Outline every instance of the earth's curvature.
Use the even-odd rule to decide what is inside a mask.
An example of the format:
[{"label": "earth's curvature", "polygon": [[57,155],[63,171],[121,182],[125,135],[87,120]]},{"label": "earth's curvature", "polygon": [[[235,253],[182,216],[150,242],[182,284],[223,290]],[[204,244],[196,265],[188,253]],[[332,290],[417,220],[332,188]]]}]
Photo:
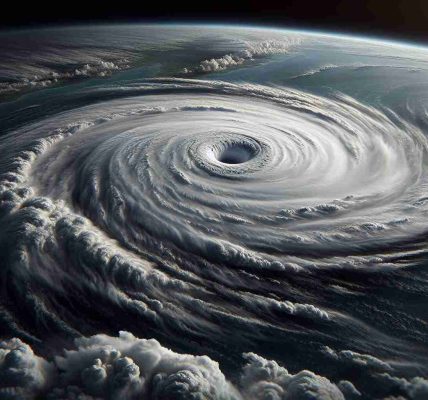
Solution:
[{"label": "earth's curvature", "polygon": [[428,49],[407,44],[336,35],[245,27],[176,25],[104,25],[1,32],[0,46],[0,399],[210,399],[271,400],[428,399],[428,272],[427,268],[428,186]]}]

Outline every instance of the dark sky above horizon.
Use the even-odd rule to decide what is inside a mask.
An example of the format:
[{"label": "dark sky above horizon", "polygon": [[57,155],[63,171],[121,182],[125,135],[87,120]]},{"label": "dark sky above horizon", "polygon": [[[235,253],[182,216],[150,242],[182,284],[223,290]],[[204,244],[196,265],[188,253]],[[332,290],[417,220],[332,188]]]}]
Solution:
[{"label": "dark sky above horizon", "polygon": [[203,2],[187,1],[165,2],[149,2],[125,0],[113,2],[76,0],[71,3],[33,2],[24,5],[20,2],[14,2],[0,15],[0,24],[2,28],[18,26],[23,27],[48,24],[81,23],[96,21],[105,22],[146,20],[155,21],[178,21],[197,22],[201,21],[271,25],[282,27],[293,27],[364,34],[428,42],[428,1],[424,0],[261,0]]}]

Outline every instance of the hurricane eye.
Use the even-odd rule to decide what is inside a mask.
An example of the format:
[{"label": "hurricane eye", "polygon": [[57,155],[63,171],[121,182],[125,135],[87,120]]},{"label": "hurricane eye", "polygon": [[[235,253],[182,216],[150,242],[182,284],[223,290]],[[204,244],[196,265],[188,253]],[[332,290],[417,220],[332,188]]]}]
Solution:
[{"label": "hurricane eye", "polygon": [[250,147],[243,144],[232,144],[227,146],[218,154],[218,161],[227,164],[241,164],[246,162],[253,158],[255,152]]}]

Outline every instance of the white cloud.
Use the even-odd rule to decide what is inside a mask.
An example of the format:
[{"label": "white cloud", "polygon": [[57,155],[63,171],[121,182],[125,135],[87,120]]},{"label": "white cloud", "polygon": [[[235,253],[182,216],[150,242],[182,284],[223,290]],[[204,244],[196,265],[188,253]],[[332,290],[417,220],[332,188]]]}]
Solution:
[{"label": "white cloud", "polygon": [[23,399],[29,394],[35,396],[51,384],[55,375],[55,369],[52,364],[40,357],[36,356],[30,346],[24,343],[20,339],[14,338],[0,343],[0,399]]},{"label": "white cloud", "polygon": [[244,354],[246,362],[237,386],[227,381],[218,364],[207,356],[196,356],[176,353],[163,347],[155,340],[140,339],[127,332],[121,332],[117,338],[102,334],[75,340],[75,350],[65,350],[63,355],[54,357],[53,361],[49,362],[35,355],[29,346],[17,339],[4,342],[0,345],[0,365],[2,389],[0,395],[7,393],[12,399],[44,397],[51,400],[64,399],[121,399],[186,400],[190,399],[219,400],[260,400],[264,399],[293,400],[345,400],[344,396],[338,387],[326,378],[305,370],[293,375],[274,361],[269,361],[253,353]]},{"label": "white cloud", "polygon": [[350,382],[346,380],[342,380],[337,385],[347,400],[357,399],[361,397],[361,392],[355,388],[355,386]]},{"label": "white cloud", "polygon": [[236,66],[242,64],[246,59],[233,55],[226,55],[220,58],[201,61],[200,68],[203,72],[210,72],[222,70],[226,69],[232,66]]},{"label": "white cloud", "polygon": [[291,46],[298,43],[297,38],[280,41],[268,40],[257,42],[247,43],[245,48],[243,50],[228,54],[221,57],[203,60],[196,68],[184,68],[182,72],[185,74],[192,73],[204,73],[220,71],[243,64],[245,62],[252,59],[277,54],[284,54],[288,52]]},{"label": "white cloud", "polygon": [[327,346],[323,347],[323,352],[330,357],[334,359],[342,362],[346,364],[352,364],[376,372],[381,372],[392,371],[392,368],[390,364],[375,357],[370,355],[362,354],[352,351],[348,350],[336,351]]},{"label": "white cloud", "polygon": [[119,59],[114,62],[101,60],[96,61],[96,62],[83,64],[76,68],[68,71],[54,71],[47,68],[38,70],[38,74],[26,76],[12,82],[0,82],[0,94],[15,92],[29,88],[38,88],[47,87],[58,83],[62,81],[85,77],[102,77],[110,75],[115,71],[125,69],[130,67],[128,59]]},{"label": "white cloud", "polygon": [[310,371],[303,370],[294,375],[290,373],[284,368],[280,366],[274,361],[269,361],[253,353],[247,353],[245,356],[248,362],[243,371],[241,382],[243,397],[247,399],[257,400],[261,399],[282,400],[308,400],[312,399],[323,400],[343,400],[344,396],[337,386],[324,377],[319,376]]},{"label": "white cloud", "polygon": [[382,380],[384,385],[401,390],[403,394],[407,396],[409,400],[424,400],[428,399],[428,379],[421,377],[414,377],[410,379],[396,377],[386,373],[381,375]]}]

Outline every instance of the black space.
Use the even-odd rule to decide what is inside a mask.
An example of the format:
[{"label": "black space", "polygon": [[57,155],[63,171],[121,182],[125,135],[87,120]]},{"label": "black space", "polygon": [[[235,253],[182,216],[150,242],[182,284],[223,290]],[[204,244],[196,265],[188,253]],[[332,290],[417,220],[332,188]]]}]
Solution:
[{"label": "black space", "polygon": [[118,0],[114,2],[102,1],[88,1],[77,0],[70,2],[32,2],[24,3],[20,1],[8,2],[7,9],[3,8],[0,18],[1,28],[18,27],[26,27],[49,24],[138,21],[165,22],[173,21],[194,22],[219,22],[287,27],[356,33],[364,35],[387,37],[408,40],[415,40],[423,43],[428,42],[428,0],[259,0],[217,1],[201,0],[197,2],[181,1],[169,2],[152,0],[144,1]]}]

